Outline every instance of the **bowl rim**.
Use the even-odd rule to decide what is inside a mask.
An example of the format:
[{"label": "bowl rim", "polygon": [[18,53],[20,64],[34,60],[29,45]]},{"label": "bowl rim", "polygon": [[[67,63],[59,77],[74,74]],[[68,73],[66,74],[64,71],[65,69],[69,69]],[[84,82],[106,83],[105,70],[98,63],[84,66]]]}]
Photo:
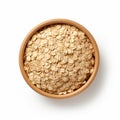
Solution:
[{"label": "bowl rim", "polygon": [[[75,95],[79,94],[87,88],[93,81],[94,80],[96,75],[98,71],[100,59],[98,47],[96,42],[93,36],[92,35],[85,27],[78,23],[74,21],[66,19],[56,18],[58,19],[51,19],[43,22],[34,27],[26,36],[24,39],[20,48],[19,57],[19,64],[20,70],[24,79],[31,88],[38,93],[44,96],[46,96],[52,98],[66,98],[71,97]],[[29,79],[24,69],[24,60],[23,62],[24,51],[28,42],[30,39],[36,32],[44,27],[45,27],[49,25],[53,25],[54,24],[66,24],[71,25],[78,28],[79,29],[85,33],[91,42],[94,48],[95,52],[95,63],[94,70],[92,74],[88,80],[83,86],[71,93],[63,95],[56,95],[45,92],[41,90],[34,85],[32,83]]]}]

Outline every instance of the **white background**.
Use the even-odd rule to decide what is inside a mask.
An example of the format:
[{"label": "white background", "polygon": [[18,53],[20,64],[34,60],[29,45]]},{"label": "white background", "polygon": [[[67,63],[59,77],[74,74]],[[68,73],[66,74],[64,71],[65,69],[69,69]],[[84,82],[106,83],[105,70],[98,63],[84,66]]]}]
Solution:
[{"label": "white background", "polygon": [[[64,119],[75,120],[92,120],[111,119],[120,120],[120,62],[120,5],[119,0],[56,0],[0,0],[0,120],[23,120],[21,119],[36,120],[40,119],[49,120],[59,120]],[[19,69],[18,59],[19,51],[20,46],[25,36],[33,27],[42,22],[48,19],[52,19],[53,18],[65,18],[73,20],[81,24],[87,28],[94,36],[99,47],[101,60],[99,71],[94,82],[90,86],[89,88],[79,95],[72,98],[61,100],[47,98],[40,95],[35,92],[27,85],[22,76]]]}]

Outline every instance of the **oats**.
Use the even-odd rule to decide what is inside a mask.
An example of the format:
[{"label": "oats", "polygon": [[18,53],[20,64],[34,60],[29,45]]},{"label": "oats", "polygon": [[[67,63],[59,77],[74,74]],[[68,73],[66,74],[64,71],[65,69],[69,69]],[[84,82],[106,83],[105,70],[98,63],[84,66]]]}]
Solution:
[{"label": "oats", "polygon": [[35,36],[34,34],[31,40],[34,42],[37,38],[36,34]]},{"label": "oats", "polygon": [[37,87],[40,88],[41,88],[40,84],[36,84]]},{"label": "oats", "polygon": [[77,50],[81,50],[82,49],[82,45],[78,45],[77,48]]},{"label": "oats", "polygon": [[60,55],[55,55],[55,59],[58,61],[62,59],[61,58]]},{"label": "oats", "polygon": [[70,41],[72,44],[75,40],[74,39],[70,39]]},{"label": "oats", "polygon": [[67,70],[66,70],[63,75],[64,76],[68,76],[68,74],[69,74]]},{"label": "oats", "polygon": [[90,71],[91,75],[92,74],[94,70],[93,67]]},{"label": "oats", "polygon": [[91,64],[94,65],[95,63],[95,61],[92,57],[91,62]]},{"label": "oats", "polygon": [[48,86],[48,90],[52,90],[53,89],[52,86]]},{"label": "oats", "polygon": [[58,87],[59,87],[63,84],[61,82],[57,82],[56,85]]},{"label": "oats", "polygon": [[71,43],[70,46],[71,49],[74,50],[76,49],[76,46],[75,45]]},{"label": "oats", "polygon": [[47,53],[48,53],[49,49],[47,48],[45,48],[44,52]]},{"label": "oats", "polygon": [[29,73],[31,74],[28,74],[30,80],[33,81],[34,79],[33,73]]},{"label": "oats", "polygon": [[41,60],[43,57],[43,55],[38,55],[36,59],[39,60]]},{"label": "oats", "polygon": [[67,50],[63,50],[64,55],[67,55],[68,54]]},{"label": "oats", "polygon": [[70,45],[71,44],[66,42],[65,41],[64,46],[68,48]]},{"label": "oats", "polygon": [[65,83],[66,82],[69,80],[67,77],[63,77],[62,79]]},{"label": "oats", "polygon": [[77,36],[78,34],[77,30],[76,32],[75,30],[73,33],[74,36]]},{"label": "oats", "polygon": [[60,35],[56,37],[56,39],[61,40],[62,37]]},{"label": "oats", "polygon": [[60,92],[57,94],[61,95],[64,93]]},{"label": "oats", "polygon": [[61,68],[60,71],[62,73],[64,73],[65,69],[64,71],[64,68]]},{"label": "oats", "polygon": [[68,90],[68,93],[74,92],[72,90]]},{"label": "oats", "polygon": [[89,73],[90,72],[89,69],[85,69],[85,73]]},{"label": "oats", "polygon": [[80,77],[76,80],[81,81],[85,80],[84,79],[84,77],[82,76],[78,76]]},{"label": "oats", "polygon": [[38,47],[39,46],[34,46],[35,51]]},{"label": "oats", "polygon": [[31,83],[35,85],[36,84],[35,81],[31,81],[33,82]]},{"label": "oats", "polygon": [[47,43],[47,41],[45,40],[41,40],[40,44],[42,47],[46,45]]},{"label": "oats", "polygon": [[92,54],[89,54],[87,57],[88,61],[89,60],[92,58]]},{"label": "oats", "polygon": [[57,68],[61,68],[62,65],[58,63],[57,66]]},{"label": "oats", "polygon": [[58,31],[61,27],[61,25],[56,25],[56,29],[57,27]]},{"label": "oats", "polygon": [[68,62],[72,64],[73,62],[74,64],[74,60],[73,59],[69,59]]},{"label": "oats", "polygon": [[54,50],[56,48],[53,46],[49,46],[50,51],[51,50]]},{"label": "oats", "polygon": [[64,57],[61,62],[61,64],[66,64],[68,62],[67,57]]},{"label": "oats", "polygon": [[50,68],[50,64],[49,63],[45,63],[44,67],[45,65],[45,68],[49,69],[47,68]]},{"label": "oats", "polygon": [[94,71],[95,60],[94,56],[95,52],[92,44],[85,34],[84,32],[73,26],[62,24],[54,24],[56,25],[49,26],[41,30],[40,30],[32,36],[28,42],[24,55],[24,69],[28,76],[31,82],[38,88],[44,91],[45,92],[52,94],[61,95],[69,94],[69,93],[73,92],[81,87],[86,83],[90,76]]},{"label": "oats", "polygon": [[85,84],[86,82],[87,81],[83,81],[82,84]]},{"label": "oats", "polygon": [[49,42],[49,45],[53,45],[54,44],[53,40],[49,40],[48,44]]},{"label": "oats", "polygon": [[55,51],[53,51],[52,50],[51,55],[54,55],[52,56],[56,55]]},{"label": "oats", "polygon": [[72,65],[68,65],[70,66],[66,66],[68,67],[66,68],[68,71],[72,71],[73,70],[73,66]]},{"label": "oats", "polygon": [[42,85],[41,86],[42,89],[46,89],[47,86],[44,84]]},{"label": "oats", "polygon": [[63,95],[64,95],[68,92],[65,91],[64,93],[63,91]]},{"label": "oats", "polygon": [[34,58],[37,57],[38,52],[36,51],[35,50],[32,54],[33,59]]},{"label": "oats", "polygon": [[77,60],[78,58],[78,57],[75,53],[73,56],[73,60]]},{"label": "oats", "polygon": [[53,71],[57,71],[59,69],[57,67],[53,65],[52,67],[51,65],[51,70]]},{"label": "oats", "polygon": [[45,57],[47,60],[50,59],[50,55],[49,54],[45,54]]},{"label": "oats", "polygon": [[26,59],[26,61],[30,61],[30,56],[27,56]]},{"label": "oats", "polygon": [[30,41],[28,43],[29,46],[33,44],[32,43],[34,42]]},{"label": "oats", "polygon": [[69,54],[73,54],[73,50],[72,49],[68,49],[67,52]]}]

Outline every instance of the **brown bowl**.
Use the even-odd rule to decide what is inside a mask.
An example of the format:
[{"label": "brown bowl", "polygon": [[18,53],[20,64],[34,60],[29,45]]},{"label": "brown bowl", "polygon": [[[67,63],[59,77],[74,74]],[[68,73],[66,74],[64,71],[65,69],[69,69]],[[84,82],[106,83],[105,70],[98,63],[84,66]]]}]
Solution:
[{"label": "brown bowl", "polygon": [[[53,20],[49,20],[42,23],[33,28],[27,35],[24,40],[21,46],[19,56],[19,64],[21,72],[25,80],[30,87],[34,90],[40,94],[41,94],[48,97],[55,98],[64,98],[71,97],[80,93],[84,90],[91,84],[95,77],[98,70],[99,64],[99,53],[97,45],[95,41],[95,40],[91,34],[86,28],[79,24],[73,21],[65,19],[51,19]],[[37,31],[46,26],[54,24],[58,24],[56,23],[61,24],[63,24],[61,23],[71,25],[76,27],[85,33],[93,45],[95,52],[95,63],[94,70],[92,74],[88,80],[85,85],[82,86],[82,87],[75,91],[71,93],[64,95],[56,95],[45,92],[41,90],[34,85],[32,83],[29,79],[24,69],[23,59],[24,53],[26,46],[26,45],[30,39]]]}]

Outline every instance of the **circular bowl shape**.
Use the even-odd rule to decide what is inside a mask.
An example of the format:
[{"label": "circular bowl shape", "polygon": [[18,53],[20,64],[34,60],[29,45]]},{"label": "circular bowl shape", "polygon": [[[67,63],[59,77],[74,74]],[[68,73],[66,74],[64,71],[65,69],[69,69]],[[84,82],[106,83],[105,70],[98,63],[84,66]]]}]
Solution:
[{"label": "circular bowl shape", "polygon": [[[65,19],[51,19],[53,20],[49,20],[42,23],[33,28],[27,35],[24,40],[21,46],[19,56],[19,64],[21,72],[25,80],[30,87],[37,92],[38,92],[38,93],[51,98],[64,98],[71,97],[80,93],[88,87],[94,79],[98,70],[99,64],[99,53],[97,45],[95,41],[95,40],[91,34],[86,28],[79,24],[73,21]],[[88,38],[92,44],[95,52],[94,55],[95,59],[95,63],[93,72],[87,81],[83,86],[76,90],[70,93],[63,95],[58,95],[52,94],[45,92],[37,87],[30,81],[28,76],[24,69],[24,54],[26,47],[26,46],[28,42],[31,38],[37,31],[42,29],[42,28],[50,25],[54,25],[55,24],[64,24],[71,25],[77,28],[83,32],[85,33],[85,34]]]}]

